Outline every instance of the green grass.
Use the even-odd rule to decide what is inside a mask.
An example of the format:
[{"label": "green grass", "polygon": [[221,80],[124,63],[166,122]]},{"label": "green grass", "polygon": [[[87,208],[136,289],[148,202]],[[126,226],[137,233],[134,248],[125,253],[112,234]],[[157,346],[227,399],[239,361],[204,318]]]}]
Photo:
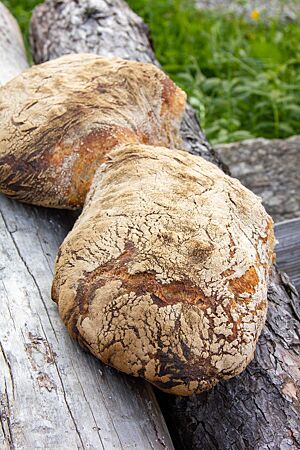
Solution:
[{"label": "green grass", "polygon": [[[188,94],[190,101],[197,111],[202,125],[210,141],[214,143],[225,142],[260,136],[271,138],[283,138],[300,132],[300,24],[290,23],[283,24],[274,20],[265,22],[261,19],[254,21],[235,17],[219,16],[206,12],[197,11],[189,0],[128,0],[129,5],[142,16],[150,28],[157,56],[163,67],[170,75]],[[6,0],[6,5],[11,8],[18,19],[26,38],[27,25],[32,7],[39,2],[32,0],[18,1]]]}]

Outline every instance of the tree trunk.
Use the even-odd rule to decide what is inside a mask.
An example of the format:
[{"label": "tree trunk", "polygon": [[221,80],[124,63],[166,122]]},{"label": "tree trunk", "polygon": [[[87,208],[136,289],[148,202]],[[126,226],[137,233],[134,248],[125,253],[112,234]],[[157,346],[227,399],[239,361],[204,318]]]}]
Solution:
[{"label": "tree trunk", "polygon": [[[174,449],[152,389],[149,385],[118,373],[83,351],[72,341],[59,317],[56,306],[50,297],[54,261],[59,246],[75,220],[69,213],[23,205],[0,195],[0,315],[1,319],[0,336],[0,448],[29,450],[36,449],[123,449],[127,448],[154,449]],[[9,65],[9,56],[4,52],[14,48],[23,49],[14,20],[0,4],[0,24],[5,18],[6,28],[1,30],[0,42],[1,80],[7,80],[12,73],[16,74],[25,65],[13,60],[13,65]],[[11,46],[6,46],[2,40],[11,35]],[[12,41],[16,29],[16,42]],[[1,15],[3,9],[5,16]]]},{"label": "tree trunk", "polygon": [[[177,440],[177,449],[281,449],[300,448],[300,324],[299,297],[286,276],[280,273],[274,265],[269,284],[269,311],[266,325],[258,344],[255,359],[243,374],[227,382],[221,383],[212,390],[201,396],[190,398],[183,398],[164,395],[160,397],[167,417],[169,426]],[[38,62],[53,58],[66,53],[82,51],[118,56],[157,63],[154,57],[147,29],[138,17],[132,13],[122,0],[65,0],[59,1],[48,0],[35,10],[31,25],[31,37],[34,53],[34,59]],[[188,106],[182,129],[182,134],[188,151],[202,156],[220,165],[200,128],[192,109]]]},{"label": "tree trunk", "polygon": [[0,57],[1,61],[0,78],[0,85],[13,78],[21,72],[28,66],[22,36],[18,25],[14,17],[9,12],[5,6],[0,1],[0,28],[1,32],[0,43]]}]

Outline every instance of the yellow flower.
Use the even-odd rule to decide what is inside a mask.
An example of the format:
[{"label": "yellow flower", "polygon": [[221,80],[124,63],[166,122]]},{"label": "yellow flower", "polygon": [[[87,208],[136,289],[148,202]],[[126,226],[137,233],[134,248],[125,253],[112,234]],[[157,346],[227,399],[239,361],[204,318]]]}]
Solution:
[{"label": "yellow flower", "polygon": [[256,9],[253,9],[250,14],[251,19],[254,20],[258,20],[260,16],[260,12]]}]

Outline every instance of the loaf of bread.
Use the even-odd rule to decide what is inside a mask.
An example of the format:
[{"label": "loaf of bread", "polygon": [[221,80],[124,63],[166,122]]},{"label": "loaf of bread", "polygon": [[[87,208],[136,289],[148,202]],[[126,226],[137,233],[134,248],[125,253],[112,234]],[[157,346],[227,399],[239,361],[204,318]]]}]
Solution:
[{"label": "loaf of bread", "polygon": [[109,59],[90,54],[77,54],[62,57],[27,70],[0,89],[0,191],[12,197],[25,202],[50,207],[75,209],[81,208],[91,184],[96,168],[105,161],[107,153],[117,144],[128,143],[141,143],[166,146],[171,148],[177,145],[179,141],[178,131],[185,106],[185,93],[176,86],[162,71],[153,65],[114,58]]},{"label": "loaf of bread", "polygon": [[236,180],[227,176],[214,165],[200,158],[181,151],[138,144],[129,144],[117,146],[97,172],[82,213],[61,247],[56,263],[52,294],[59,307],[59,312],[71,335],[102,361],[126,373],[144,378],[166,392],[182,395],[199,393],[214,386],[219,380],[230,378],[240,373],[253,358],[256,343],[265,320],[267,307],[267,285],[269,269],[273,257],[274,237],[271,218],[266,213],[259,199]]}]

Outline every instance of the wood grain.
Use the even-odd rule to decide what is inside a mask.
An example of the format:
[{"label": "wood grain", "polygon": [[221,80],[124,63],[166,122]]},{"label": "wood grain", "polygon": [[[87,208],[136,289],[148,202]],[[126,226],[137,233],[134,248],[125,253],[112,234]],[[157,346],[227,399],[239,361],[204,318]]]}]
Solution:
[{"label": "wood grain", "polygon": [[286,272],[294,284],[299,293],[300,291],[300,217],[295,219],[281,222],[275,225],[275,233],[278,243],[276,250],[277,262],[278,266],[282,271]]}]

